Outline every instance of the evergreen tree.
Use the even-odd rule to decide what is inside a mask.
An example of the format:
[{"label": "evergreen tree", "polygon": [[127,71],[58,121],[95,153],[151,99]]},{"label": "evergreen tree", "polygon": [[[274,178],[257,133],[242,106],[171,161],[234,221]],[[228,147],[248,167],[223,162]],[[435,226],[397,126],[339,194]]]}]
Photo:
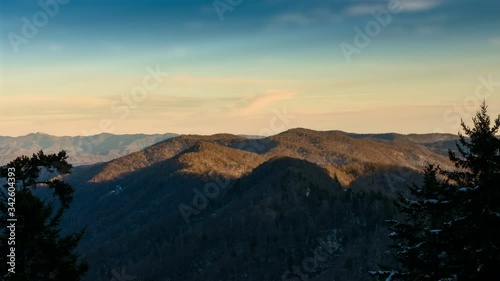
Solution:
[{"label": "evergreen tree", "polygon": [[[62,175],[70,173],[72,165],[67,162],[67,157],[65,150],[55,154],[46,155],[41,151],[31,157],[23,156],[16,158],[5,166],[0,167],[0,177],[7,179],[7,184],[4,185],[5,189],[0,191],[0,213],[3,236],[12,237],[11,228],[7,228],[12,222],[7,220],[15,218],[15,240],[1,239],[0,244],[0,267],[3,273],[8,273],[1,279],[7,281],[44,281],[48,280],[63,281],[78,281],[88,269],[87,261],[81,259],[75,250],[85,230],[73,234],[62,235],[59,225],[65,209],[69,208],[74,192],[74,188],[57,177],[53,177],[49,179],[48,175],[56,173]],[[35,189],[44,187],[53,190],[53,200],[43,200],[35,194]],[[7,270],[12,267],[8,263],[12,259],[6,256],[11,253],[14,248],[15,258],[15,269]]]},{"label": "evergreen tree", "polygon": [[500,127],[500,116],[492,123],[487,113],[487,107],[484,102],[480,110],[473,119],[474,127],[470,128],[462,121],[462,126],[466,136],[459,134],[459,140],[457,144],[458,154],[449,150],[449,157],[456,167],[454,171],[446,171],[432,165],[427,166],[424,175],[424,183],[420,186],[410,187],[410,197],[399,196],[396,205],[402,216],[402,220],[389,220],[389,226],[392,232],[389,236],[394,240],[393,253],[399,264],[397,268],[383,267],[385,271],[371,272],[374,276],[395,280],[500,280],[500,140],[496,135]]}]

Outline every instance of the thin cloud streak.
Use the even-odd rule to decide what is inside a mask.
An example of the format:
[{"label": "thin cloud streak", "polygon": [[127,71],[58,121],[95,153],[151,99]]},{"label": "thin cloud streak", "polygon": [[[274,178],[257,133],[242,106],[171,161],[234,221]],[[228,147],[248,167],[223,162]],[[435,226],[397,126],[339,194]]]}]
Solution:
[{"label": "thin cloud streak", "polygon": [[[400,8],[402,13],[412,13],[426,11],[433,9],[443,4],[445,2],[442,0],[398,0],[393,2],[399,4],[398,10]],[[390,1],[385,2],[375,3],[365,3],[352,5],[343,10],[343,15],[348,16],[360,16],[369,15],[372,13],[382,10],[387,10],[389,5]]]},{"label": "thin cloud streak", "polygon": [[236,114],[243,116],[247,115],[262,109],[277,101],[282,101],[287,100],[295,96],[297,93],[293,92],[272,90],[264,94],[251,99],[247,101],[244,107],[236,111]]}]

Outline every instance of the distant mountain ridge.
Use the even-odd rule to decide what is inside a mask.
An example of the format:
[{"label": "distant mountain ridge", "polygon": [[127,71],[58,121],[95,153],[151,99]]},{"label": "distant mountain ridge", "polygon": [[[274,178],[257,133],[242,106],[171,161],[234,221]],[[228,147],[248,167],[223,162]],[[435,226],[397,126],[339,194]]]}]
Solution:
[{"label": "distant mountain ridge", "polygon": [[[442,147],[442,142],[453,142],[450,134],[432,137],[421,135],[404,135],[394,134],[362,135],[347,133],[339,131],[317,131],[300,128],[295,128],[273,136],[259,139],[250,139],[235,135],[227,134],[218,134],[209,136],[193,135],[183,135],[165,140],[146,148],[103,164],[103,168],[93,176],[91,182],[96,183],[115,180],[134,172],[167,160],[175,162],[183,167],[182,171],[189,171],[196,174],[213,173],[219,173],[227,177],[240,176],[250,171],[269,159],[277,157],[289,157],[306,160],[316,164],[328,170],[332,177],[336,175],[343,184],[348,185],[367,169],[371,169],[370,165],[397,166],[417,171],[421,171],[427,162],[441,164],[444,168],[449,164],[448,159],[439,151]],[[237,166],[238,172],[233,172]]]},{"label": "distant mountain ridge", "polygon": [[[70,156],[70,162],[74,165],[86,165],[109,161],[136,152],[160,142],[180,135],[174,133],[156,134],[130,134],[118,135],[106,133],[90,136],[55,136],[39,132],[17,137],[0,136],[0,165],[4,165],[18,156],[23,155],[29,155],[43,149],[47,153],[57,152],[63,149],[67,151]],[[458,139],[456,135],[448,134],[412,134],[406,135],[394,133],[378,134],[358,134],[339,131],[327,131],[331,134],[338,134],[347,136],[354,139],[359,139],[381,141],[406,141],[428,147],[432,150],[442,155],[447,155],[448,149],[455,149],[455,143]],[[239,145],[243,145],[243,150],[247,147],[255,147],[254,143],[261,143],[259,139],[270,139],[263,136],[245,135],[218,134],[211,136],[200,136],[198,137],[212,138],[219,135],[225,135],[240,138]],[[183,135],[183,136],[192,138],[197,135]],[[243,144],[243,140],[248,143]]]},{"label": "distant mountain ridge", "polygon": [[69,161],[74,165],[83,165],[94,164],[100,162],[106,162],[142,149],[149,146],[166,139],[177,136],[177,134],[170,133],[149,135],[143,134],[117,135],[106,133],[90,136],[54,136],[42,133],[32,133],[27,135],[16,137],[0,136],[0,165],[3,165],[21,155],[29,155],[43,149],[45,153],[53,153],[62,150],[66,150],[70,156]]}]

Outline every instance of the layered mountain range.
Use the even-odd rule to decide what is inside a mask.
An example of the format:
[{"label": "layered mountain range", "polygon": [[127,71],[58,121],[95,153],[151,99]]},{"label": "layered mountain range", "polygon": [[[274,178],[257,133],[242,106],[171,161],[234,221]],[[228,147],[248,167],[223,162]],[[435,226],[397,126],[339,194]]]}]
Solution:
[{"label": "layered mountain range", "polygon": [[277,157],[288,157],[306,160],[316,164],[326,169],[332,177],[336,175],[342,184],[348,185],[360,175],[369,170],[382,167],[396,167],[419,171],[428,163],[440,164],[445,168],[449,167],[448,159],[445,155],[448,148],[452,148],[457,138],[456,136],[435,134],[427,135],[404,135],[394,134],[364,135],[333,131],[322,132],[298,128],[271,137],[256,139],[251,139],[229,134],[220,134],[208,136],[184,135],[163,141],[147,148],[103,164],[102,169],[89,180],[95,183],[117,180],[131,173],[163,162],[178,166],[179,171],[200,175],[212,173],[234,178],[249,172],[264,162]]},{"label": "layered mountain range", "polygon": [[66,150],[70,156],[69,161],[74,165],[85,165],[108,161],[131,153],[142,149],[163,140],[173,137],[178,135],[173,133],[149,135],[142,134],[122,135],[115,135],[106,133],[90,136],[77,136],[73,137],[69,136],[54,136],[42,133],[32,133],[27,135],[16,137],[0,136],[0,165],[4,165],[15,158],[20,155],[30,155],[42,150],[47,153],[54,153],[62,150]]},{"label": "layered mountain range", "polygon": [[[87,226],[87,231],[80,245],[80,251],[89,259],[91,270],[86,277],[90,280],[110,280],[123,271],[139,280],[304,280],[371,280],[367,272],[377,268],[377,263],[391,260],[385,251],[388,241],[385,220],[394,216],[393,198],[399,192],[406,192],[408,185],[421,182],[421,171],[427,163],[437,164],[446,169],[452,168],[444,152],[457,140],[456,136],[439,134],[417,135],[383,134],[356,134],[337,131],[319,131],[297,128],[270,137],[254,138],[225,134],[207,136],[185,135],[170,138],[110,161],[86,166],[77,166],[67,180],[76,187],[74,204],[65,216],[64,227],[70,232]],[[318,249],[324,252],[324,258],[314,257]]]},{"label": "layered mountain range", "polygon": [[165,139],[139,150],[106,162],[76,167],[66,179],[76,188],[73,204],[65,216],[64,230],[73,231],[88,226],[79,250],[88,258],[91,268],[86,280],[112,280],[120,272],[140,280],[371,280],[367,271],[377,269],[377,263],[391,261],[386,251],[388,242],[385,220],[395,216],[392,200],[396,194],[406,192],[409,185],[420,182],[422,169],[429,163],[437,164],[446,169],[453,168],[445,154],[446,148],[451,148],[458,137],[451,135],[356,134],[337,131],[319,131],[297,128],[270,137],[254,138],[225,134],[207,136],[183,135]]}]

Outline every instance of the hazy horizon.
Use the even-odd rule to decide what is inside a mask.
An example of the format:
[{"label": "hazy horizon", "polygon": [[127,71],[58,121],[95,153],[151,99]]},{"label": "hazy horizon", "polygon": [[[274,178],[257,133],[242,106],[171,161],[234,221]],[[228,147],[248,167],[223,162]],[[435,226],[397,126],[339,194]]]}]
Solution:
[{"label": "hazy horizon", "polygon": [[35,134],[40,134],[52,136],[57,137],[86,137],[93,136],[101,134],[107,134],[120,136],[123,135],[161,135],[166,134],[189,135],[194,135],[207,136],[221,134],[227,134],[231,135],[265,137],[274,135],[282,133],[290,130],[297,129],[307,129],[315,131],[325,132],[332,131],[337,131],[346,133],[350,134],[371,135],[371,134],[376,135],[390,134],[411,135],[441,134],[450,135],[458,135],[451,133],[429,132],[425,133],[416,133],[412,132],[408,133],[392,132],[393,131],[383,132],[362,132],[346,131],[334,129],[326,130],[316,130],[308,128],[298,127],[292,127],[282,131],[277,132],[270,135],[261,135],[240,133],[224,132],[219,132],[211,134],[182,133],[172,132],[143,133],[142,132],[122,133],[114,133],[102,132],[98,134],[82,135],[56,135],[43,132],[31,132],[26,134],[14,135],[0,135],[0,137],[22,137]]}]

